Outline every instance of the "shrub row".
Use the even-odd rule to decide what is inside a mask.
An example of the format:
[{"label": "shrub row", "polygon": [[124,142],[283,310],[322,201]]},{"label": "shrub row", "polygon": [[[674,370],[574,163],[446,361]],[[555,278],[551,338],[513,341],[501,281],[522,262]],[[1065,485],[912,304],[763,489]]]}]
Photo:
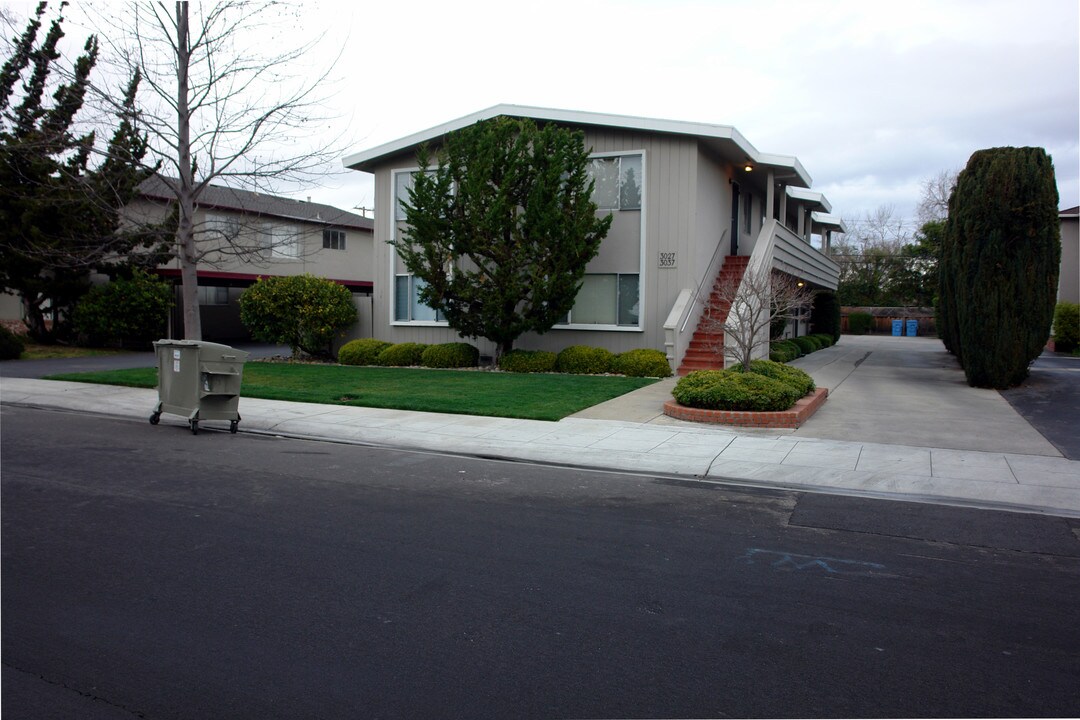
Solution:
[{"label": "shrub row", "polygon": [[1053,334],[1055,345],[1055,350],[1059,352],[1070,353],[1075,351],[1080,345],[1080,304],[1063,301],[1058,303],[1055,310],[1053,325]]},{"label": "shrub row", "polygon": [[[614,373],[634,377],[670,377],[672,372],[664,352],[653,349],[637,349],[617,354],[602,348],[579,345],[566,348],[561,353],[515,349],[501,356],[498,363],[499,369],[507,372],[526,373],[560,372],[570,374],[601,374]],[[479,351],[471,344],[462,342],[428,345],[417,343],[391,343],[371,338],[349,341],[338,352],[338,362],[344,365],[419,366],[434,368],[451,368],[476,367],[479,361]]]},{"label": "shrub row", "polygon": [[695,371],[680,379],[673,390],[673,396],[680,404],[691,407],[707,409],[749,411],[780,411],[788,409],[802,397],[815,388],[812,378],[804,371],[772,361],[757,360],[751,363],[750,372],[743,372],[741,367],[737,369]]},{"label": "shrub row", "polygon": [[338,363],[345,365],[418,366],[433,368],[457,368],[477,366],[479,359],[479,350],[470,344],[462,342],[429,345],[420,343],[401,343],[395,344],[371,338],[349,341],[338,352]]},{"label": "shrub row", "polygon": [[499,358],[499,369],[510,372],[558,372],[570,374],[601,374],[614,373],[634,377],[670,377],[672,372],[664,352],[653,349],[637,349],[615,354],[605,349],[581,345],[569,347],[557,354],[545,351],[513,350]]},{"label": "shrub row", "polygon": [[865,335],[869,333],[873,324],[873,317],[871,314],[862,312],[853,312],[848,315],[848,323],[849,333],[855,335]]},{"label": "shrub row", "polygon": [[823,333],[819,333],[786,340],[774,341],[770,347],[770,360],[777,362],[785,363],[834,344],[834,339],[831,334]]}]

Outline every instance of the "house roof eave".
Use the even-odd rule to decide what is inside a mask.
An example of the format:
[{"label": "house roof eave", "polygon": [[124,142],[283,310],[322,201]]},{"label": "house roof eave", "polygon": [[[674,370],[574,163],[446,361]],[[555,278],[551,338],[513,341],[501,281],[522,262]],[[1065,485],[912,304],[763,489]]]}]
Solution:
[{"label": "house roof eave", "polygon": [[527,118],[583,126],[595,126],[697,137],[708,144],[731,144],[727,154],[741,154],[754,165],[773,168],[785,178],[790,177],[794,184],[809,187],[812,180],[797,158],[760,152],[733,126],[609,114],[514,105],[500,104],[412,134],[372,148],[345,156],[342,161],[345,168],[369,172],[385,158],[405,151],[480,121],[500,116]]}]

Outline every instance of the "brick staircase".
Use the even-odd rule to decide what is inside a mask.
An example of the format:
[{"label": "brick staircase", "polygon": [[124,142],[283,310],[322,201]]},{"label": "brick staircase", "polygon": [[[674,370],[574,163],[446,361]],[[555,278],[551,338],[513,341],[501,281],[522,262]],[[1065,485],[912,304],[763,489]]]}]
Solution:
[{"label": "brick staircase", "polygon": [[738,282],[745,272],[750,258],[746,256],[726,256],[710,294],[706,301],[706,308],[676,374],[683,376],[694,370],[713,369],[723,369],[724,365],[723,349],[724,339],[723,332],[709,331],[703,327],[707,322],[710,315],[720,318],[721,323],[726,320],[729,304],[717,296],[718,289],[730,283]]}]

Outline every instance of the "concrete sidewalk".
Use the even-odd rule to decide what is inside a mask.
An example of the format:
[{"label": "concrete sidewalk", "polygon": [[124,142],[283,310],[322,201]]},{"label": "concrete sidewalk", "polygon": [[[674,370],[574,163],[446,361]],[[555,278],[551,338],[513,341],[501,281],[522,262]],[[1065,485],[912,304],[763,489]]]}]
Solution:
[{"label": "concrete sidewalk", "polygon": [[[816,438],[813,419],[798,431],[746,431],[681,422],[662,416],[661,408],[675,380],[669,379],[557,422],[550,422],[241,399],[241,431],[294,437],[680,477],[709,481],[1039,512],[1080,517],[1080,463],[1064,459],[1049,443],[1024,440],[996,450],[956,449],[950,439],[958,421],[943,410],[935,414],[941,427],[951,429],[939,442],[904,444],[879,441],[875,423],[868,423],[850,437],[837,440],[835,423],[826,417]],[[147,420],[158,396],[153,390],[0,377],[1,403],[89,412]],[[840,378],[836,406],[863,401],[866,390],[855,381],[857,349],[846,340],[829,356],[815,353],[822,365],[814,374]],[[1005,402],[982,407],[983,417],[967,417],[968,422],[988,421],[1007,433],[1026,424]],[[183,417],[163,415],[161,432],[189,432]],[[919,427],[914,419],[909,426],[892,428],[887,437],[892,441]],[[227,428],[227,423],[206,422],[203,429]],[[855,388],[850,401],[844,399],[844,386]]]}]

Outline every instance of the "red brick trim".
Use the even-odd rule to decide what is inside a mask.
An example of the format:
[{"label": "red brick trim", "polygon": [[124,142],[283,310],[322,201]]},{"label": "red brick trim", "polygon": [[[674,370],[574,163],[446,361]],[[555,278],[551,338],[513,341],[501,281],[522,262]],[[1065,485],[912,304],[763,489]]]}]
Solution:
[{"label": "red brick trim", "polygon": [[810,418],[824,403],[827,398],[828,390],[824,388],[819,388],[798,401],[793,407],[785,411],[766,412],[748,411],[733,411],[702,409],[683,406],[673,399],[664,403],[664,414],[680,420],[759,428],[798,428]]}]

